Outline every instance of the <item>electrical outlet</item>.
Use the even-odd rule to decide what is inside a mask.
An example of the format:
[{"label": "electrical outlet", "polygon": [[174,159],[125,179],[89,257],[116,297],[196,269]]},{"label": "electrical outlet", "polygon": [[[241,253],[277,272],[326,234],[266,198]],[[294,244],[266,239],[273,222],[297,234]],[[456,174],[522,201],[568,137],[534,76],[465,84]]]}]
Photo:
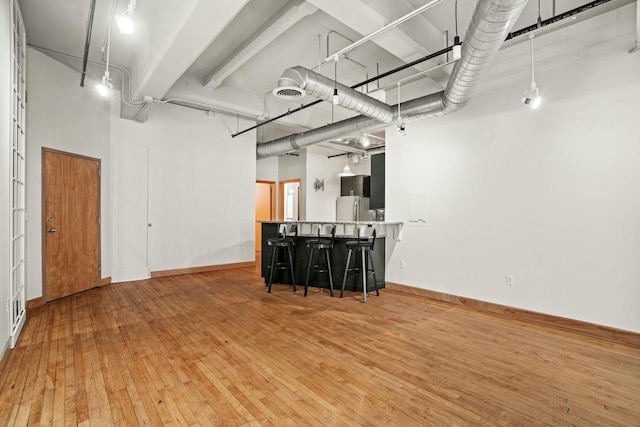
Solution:
[{"label": "electrical outlet", "polygon": [[402,259],[400,261],[400,266],[401,268],[405,268],[405,261],[406,260]]},{"label": "electrical outlet", "polygon": [[510,286],[514,284],[514,277],[511,275],[507,275],[506,278],[506,284]]}]

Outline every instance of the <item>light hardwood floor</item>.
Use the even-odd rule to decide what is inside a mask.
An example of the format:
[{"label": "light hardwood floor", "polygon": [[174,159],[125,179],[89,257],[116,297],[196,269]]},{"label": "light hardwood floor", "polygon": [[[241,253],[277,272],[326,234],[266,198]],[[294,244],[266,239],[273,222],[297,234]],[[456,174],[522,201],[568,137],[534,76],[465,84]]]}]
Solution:
[{"label": "light hardwood floor", "polygon": [[371,296],[367,304],[361,304],[361,294],[349,293],[341,300],[313,288],[306,299],[286,285],[275,284],[270,295],[253,267],[109,285],[35,308],[28,313],[28,321],[16,349],[7,352],[0,364],[0,425],[54,424],[59,425],[362,425],[379,426],[528,425],[629,426],[640,425],[640,349],[550,327],[527,323],[395,291],[382,290],[380,297]]}]

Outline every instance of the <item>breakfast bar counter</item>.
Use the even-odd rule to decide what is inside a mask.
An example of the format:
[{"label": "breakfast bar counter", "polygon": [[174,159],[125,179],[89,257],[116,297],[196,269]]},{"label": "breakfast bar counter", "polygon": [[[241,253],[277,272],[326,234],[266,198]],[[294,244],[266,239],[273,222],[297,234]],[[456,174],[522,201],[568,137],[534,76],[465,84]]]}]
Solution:
[{"label": "breakfast bar counter", "polygon": [[[335,221],[331,222],[313,221],[292,221],[298,225],[298,234],[294,251],[294,271],[296,286],[303,287],[306,279],[306,271],[309,260],[309,250],[305,245],[306,240],[317,237],[317,226],[329,224],[337,226],[334,245],[331,255],[331,265],[333,276],[334,290],[339,290],[342,284],[347,254],[346,242],[357,239],[358,229],[367,228],[374,228],[376,232],[376,240],[374,249],[371,253],[375,269],[378,288],[384,288],[385,278],[385,239],[391,239],[398,240],[402,222],[362,221]],[[261,274],[266,283],[268,279],[271,248],[267,243],[268,239],[277,236],[280,224],[293,222],[277,221],[262,221]],[[326,274],[312,274],[309,281],[309,286],[329,288],[329,282]],[[362,281],[354,274],[350,274],[346,284],[345,290],[362,292]],[[289,278],[286,270],[274,271],[274,283],[289,284]],[[368,291],[374,291],[373,281],[369,280]]]}]

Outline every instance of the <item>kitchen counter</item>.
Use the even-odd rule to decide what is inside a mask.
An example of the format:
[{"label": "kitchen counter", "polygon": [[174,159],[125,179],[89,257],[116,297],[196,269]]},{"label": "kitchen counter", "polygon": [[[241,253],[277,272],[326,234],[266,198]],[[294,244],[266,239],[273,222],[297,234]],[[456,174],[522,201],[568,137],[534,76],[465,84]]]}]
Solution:
[{"label": "kitchen counter", "polygon": [[[376,242],[371,253],[376,272],[378,288],[384,288],[385,274],[385,257],[386,237],[399,241],[399,235],[403,222],[363,221],[260,221],[262,225],[261,270],[262,276],[267,282],[268,268],[272,248],[266,243],[269,238],[277,236],[279,224],[286,223],[299,223],[298,235],[294,249],[294,272],[297,286],[303,287],[306,276],[306,270],[309,259],[309,249],[305,246],[305,241],[316,236],[317,225],[336,224],[335,242],[331,257],[331,261],[333,273],[334,289],[340,289],[344,273],[347,253],[346,242],[356,237],[358,227],[373,227],[376,231]],[[362,292],[362,279],[352,274],[347,281],[345,290]],[[311,278],[308,286],[329,288],[327,274],[319,274]],[[273,283],[290,283],[286,271],[278,271]],[[375,290],[371,278],[368,285],[368,291]]]}]

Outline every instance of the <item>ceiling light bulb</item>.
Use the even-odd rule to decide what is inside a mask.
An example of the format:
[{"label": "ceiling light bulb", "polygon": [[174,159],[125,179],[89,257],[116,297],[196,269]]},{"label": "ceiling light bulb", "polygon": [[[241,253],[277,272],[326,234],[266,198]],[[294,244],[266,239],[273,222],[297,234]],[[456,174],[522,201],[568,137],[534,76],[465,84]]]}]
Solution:
[{"label": "ceiling light bulb", "polygon": [[109,88],[103,83],[97,83],[96,86],[96,88],[98,92],[101,96],[106,97],[109,93]]},{"label": "ceiling light bulb", "polygon": [[362,146],[365,147],[369,147],[370,145],[370,141],[367,136],[363,136],[360,141]]},{"label": "ceiling light bulb", "polygon": [[135,31],[135,26],[133,20],[132,13],[131,15],[127,9],[123,14],[115,15],[116,22],[120,33],[123,34],[131,34]]},{"label": "ceiling light bulb", "polygon": [[109,72],[105,70],[105,74],[102,78],[102,82],[97,84],[96,83],[96,88],[99,94],[104,97],[108,96],[110,90],[113,87],[110,80]]},{"label": "ceiling light bulb", "polygon": [[532,109],[536,109],[540,106],[541,102],[541,97],[537,95],[531,100],[530,105]]},{"label": "ceiling light bulb", "polygon": [[333,97],[332,99],[333,105],[338,105],[339,103],[339,98],[337,88],[334,88]]}]

